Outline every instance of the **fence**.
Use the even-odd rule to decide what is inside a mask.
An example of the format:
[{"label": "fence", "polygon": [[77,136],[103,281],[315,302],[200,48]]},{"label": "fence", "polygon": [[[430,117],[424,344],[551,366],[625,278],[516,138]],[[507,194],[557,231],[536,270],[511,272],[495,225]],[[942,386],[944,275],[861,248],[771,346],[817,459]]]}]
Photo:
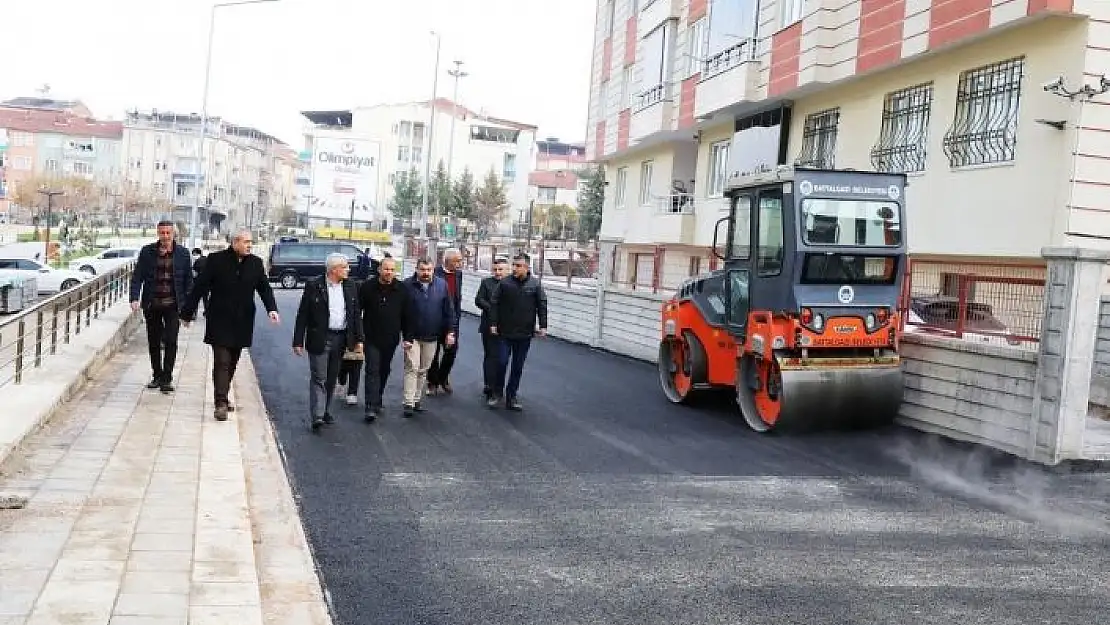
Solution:
[{"label": "fence", "polygon": [[1033,349],[1040,340],[1044,300],[1045,264],[1011,264],[980,261],[951,261],[911,259],[907,267],[903,303],[905,330],[947,336],[989,344]]},{"label": "fence", "polygon": [[484,244],[461,246],[466,268],[472,270],[490,271],[495,257],[500,255],[510,257],[519,252],[525,252],[530,256],[532,273],[546,284],[558,284],[571,288],[597,288],[600,254],[596,248],[568,245],[561,242],[541,242],[526,246],[519,246]]},{"label": "fence", "polygon": [[9,384],[21,384],[28,368],[40,368],[46,358],[59,355],[59,344],[66,345],[105,310],[127,296],[134,264],[130,263],[83,284],[45,299],[24,310],[0,320],[0,388]]}]

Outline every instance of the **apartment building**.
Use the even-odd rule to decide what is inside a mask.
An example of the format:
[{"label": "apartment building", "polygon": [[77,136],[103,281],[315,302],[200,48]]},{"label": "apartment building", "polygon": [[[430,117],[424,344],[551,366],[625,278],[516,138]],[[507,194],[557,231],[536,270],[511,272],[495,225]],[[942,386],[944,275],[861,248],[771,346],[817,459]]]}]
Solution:
[{"label": "apartment building", "polygon": [[[545,216],[547,211],[554,206],[566,206],[574,210],[578,209],[578,193],[581,183],[580,174],[590,165],[586,159],[585,143],[570,143],[561,141],[556,138],[549,138],[537,142],[537,154],[535,170],[528,176],[528,198],[538,210],[533,218]],[[527,210],[520,210],[518,216],[517,233],[526,232],[528,227]],[[542,232],[533,222],[533,233]],[[558,215],[556,221],[564,219],[564,215]],[[566,233],[556,233],[551,236],[558,236]],[[557,222],[554,228],[559,229]]]},{"label": "apartment building", "polygon": [[[716,220],[728,212],[723,187],[729,174],[782,164],[908,173],[908,244],[915,255],[1036,258],[1043,246],[1060,244],[1110,247],[1110,94],[1106,94],[1110,57],[1103,42],[1110,40],[1110,3],[1094,0],[598,0],[587,144],[589,160],[604,163],[608,183],[601,237],[623,244],[619,266],[626,280],[657,245],[668,245],[663,272],[673,278],[700,271]],[[1087,85],[1093,97],[1065,97]]]},{"label": "apartment building", "polygon": [[166,216],[187,224],[199,190],[198,226],[208,235],[241,227],[254,227],[271,219],[276,210],[294,201],[296,159],[286,144],[271,135],[251,127],[234,124],[217,117],[209,117],[204,145],[204,172],[201,171],[200,135],[202,119],[200,115],[158,111],[142,112],[135,110],[128,112],[124,125],[120,180],[124,194],[132,194],[154,204],[169,207]]},{"label": "apartment building", "polygon": [[[415,168],[422,179],[427,158],[433,173],[441,159],[454,180],[468,168],[478,187],[491,170],[504,185],[509,204],[499,228],[499,234],[509,234],[518,214],[528,206],[528,179],[536,164],[536,126],[507,120],[469,109],[448,99],[437,98],[432,107],[428,101],[378,105],[338,111],[307,111],[302,113],[308,122],[305,132],[306,149],[310,151],[318,138],[349,139],[377,144],[380,164],[375,173],[367,214],[373,222],[385,221],[386,228],[394,229],[393,218],[388,209],[397,175]],[[347,220],[347,213],[337,211],[327,214],[328,219]],[[433,109],[435,113],[434,139],[429,135],[429,125]]]},{"label": "apartment building", "polygon": [[19,98],[0,105],[0,134],[4,134],[6,148],[0,150],[0,213],[12,213],[13,219],[26,219],[33,213],[33,206],[14,206],[21,186],[52,178],[83,178],[101,185],[119,172],[119,153],[123,130],[120,122],[94,120],[83,106],[63,107],[51,104],[52,100]]}]

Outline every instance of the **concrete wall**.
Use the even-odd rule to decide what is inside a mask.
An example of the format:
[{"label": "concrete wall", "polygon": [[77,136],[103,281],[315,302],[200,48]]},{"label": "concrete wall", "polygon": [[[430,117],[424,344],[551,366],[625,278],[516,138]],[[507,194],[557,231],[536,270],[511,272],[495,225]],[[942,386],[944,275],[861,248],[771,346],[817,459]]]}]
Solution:
[{"label": "concrete wall", "polygon": [[1103,407],[1110,408],[1110,297],[1103,297],[1100,304],[1099,321],[1094,356],[1094,366],[1090,399],[1091,403]]}]

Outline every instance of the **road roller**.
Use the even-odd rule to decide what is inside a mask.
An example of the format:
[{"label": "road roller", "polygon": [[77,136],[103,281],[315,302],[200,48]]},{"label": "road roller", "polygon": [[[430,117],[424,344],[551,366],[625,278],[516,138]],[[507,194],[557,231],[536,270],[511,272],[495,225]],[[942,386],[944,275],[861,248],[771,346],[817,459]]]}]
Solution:
[{"label": "road roller", "polygon": [[712,248],[722,267],[683,282],[662,308],[662,332],[658,362],[660,381],[666,398],[674,403],[687,403],[700,392],[721,388],[733,392],[744,421],[757,432],[872,428],[892,421],[902,401],[903,384],[899,347],[900,338],[899,305],[907,259],[904,214],[905,174],[781,166],[727,178],[725,194],[729,201],[729,214],[716,223]]}]

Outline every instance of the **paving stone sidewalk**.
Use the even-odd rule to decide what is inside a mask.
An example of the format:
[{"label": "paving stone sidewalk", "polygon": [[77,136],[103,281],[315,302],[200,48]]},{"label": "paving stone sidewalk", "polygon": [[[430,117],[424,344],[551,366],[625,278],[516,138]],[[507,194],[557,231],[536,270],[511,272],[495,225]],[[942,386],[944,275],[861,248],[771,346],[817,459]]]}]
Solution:
[{"label": "paving stone sidewalk", "polygon": [[202,343],[203,323],[181,334],[176,393],[167,395],[144,388],[150,374],[142,329],[53,420],[0,468],[0,495],[27,497],[24,509],[0,510],[0,625],[223,625],[330,624],[320,586],[265,414],[249,358],[244,353],[232,398],[239,408],[228,422],[217,422],[211,417],[210,350]]}]

